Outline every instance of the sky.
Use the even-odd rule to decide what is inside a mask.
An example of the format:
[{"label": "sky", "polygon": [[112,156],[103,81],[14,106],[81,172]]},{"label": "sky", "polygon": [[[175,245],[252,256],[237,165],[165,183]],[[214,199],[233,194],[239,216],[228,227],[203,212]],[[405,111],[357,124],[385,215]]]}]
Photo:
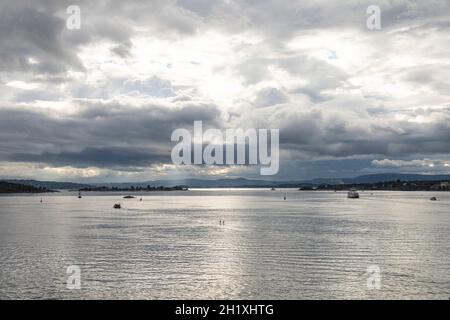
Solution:
[{"label": "sky", "polygon": [[[450,3],[446,0],[347,0],[290,1],[272,0],[170,0],[138,1],[102,0],[96,1],[74,0],[0,0],[0,177],[83,182],[143,181],[152,179],[245,177],[283,180],[345,177],[384,172],[435,174],[450,174]],[[261,177],[259,168],[254,166],[175,166],[171,160],[171,133],[178,128],[190,128],[200,119],[206,127],[224,130],[231,128],[263,128],[280,130],[280,171],[275,177]],[[381,8],[381,30],[369,30],[367,9],[371,4]],[[80,7],[80,29],[67,28],[68,5]]]}]

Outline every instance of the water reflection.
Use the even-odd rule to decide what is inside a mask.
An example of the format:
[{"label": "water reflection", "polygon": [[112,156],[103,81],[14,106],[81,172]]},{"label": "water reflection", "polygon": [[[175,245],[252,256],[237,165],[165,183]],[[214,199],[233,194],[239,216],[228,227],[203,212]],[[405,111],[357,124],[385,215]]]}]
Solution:
[{"label": "water reflection", "polygon": [[[441,193],[437,202],[430,202],[428,193],[377,192],[373,195],[362,193],[360,200],[348,200],[345,193],[288,191],[287,201],[283,201],[284,191],[254,190],[195,190],[187,192],[153,193],[146,195],[141,203],[138,199],[123,200],[120,195],[85,194],[81,200],[71,193],[46,196],[42,205],[37,196],[0,197],[0,298],[141,298],[145,299],[200,298],[306,299],[313,298],[331,299],[340,298],[435,298],[448,299],[450,284],[450,219],[449,215],[450,195]],[[82,290],[66,290],[66,270],[69,265],[81,266]],[[366,268],[375,264],[381,268],[382,290],[368,290]],[[118,201],[122,202],[123,210],[114,210],[111,205]],[[219,220],[225,220],[225,225],[220,225]]]}]

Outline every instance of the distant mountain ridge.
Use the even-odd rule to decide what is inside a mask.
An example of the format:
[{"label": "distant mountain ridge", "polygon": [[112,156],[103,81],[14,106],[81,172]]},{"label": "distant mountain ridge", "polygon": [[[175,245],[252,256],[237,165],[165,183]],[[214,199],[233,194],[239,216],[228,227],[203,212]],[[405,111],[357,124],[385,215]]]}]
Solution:
[{"label": "distant mountain ridge", "polygon": [[76,190],[80,189],[91,186],[87,184],[74,183],[70,182],[43,181],[31,180],[10,179],[6,179],[4,180],[0,180],[1,182],[5,182],[10,183],[23,185],[27,186],[31,186],[37,188],[42,188],[56,190],[69,190],[71,189]]},{"label": "distant mountain ridge", "polygon": [[410,174],[402,174],[384,173],[382,174],[363,175],[353,178],[346,178],[341,180],[345,183],[368,183],[385,182],[401,180],[402,181],[450,181],[450,175],[432,175]]},{"label": "distant mountain ridge", "polygon": [[94,186],[116,187],[121,188],[140,187],[145,188],[148,186],[161,186],[166,187],[185,186],[191,188],[220,188],[279,187],[289,187],[312,186],[324,185],[353,184],[387,182],[400,180],[403,181],[450,181],[450,175],[432,175],[410,174],[386,173],[380,174],[371,174],[348,178],[329,178],[331,179],[322,178],[309,180],[289,181],[264,180],[240,178],[216,179],[186,179],[160,180],[137,182],[113,183],[92,183],[86,184],[67,182],[44,181],[28,180],[0,180],[1,181],[32,186],[38,188],[43,188],[55,190],[75,190],[87,188]]},{"label": "distant mountain ridge", "polygon": [[277,181],[250,179],[243,178],[210,180],[202,179],[168,180],[161,180],[131,183],[119,183],[101,184],[106,186],[125,187],[135,186],[138,187],[145,187],[148,185],[159,185],[167,187],[180,186],[180,185],[195,188],[222,188],[245,187],[285,187],[314,186],[329,184],[329,185],[386,182],[399,180],[404,181],[450,181],[450,175],[430,175],[408,174],[371,174],[348,178],[342,178],[330,179],[322,178],[309,180],[291,181]]}]

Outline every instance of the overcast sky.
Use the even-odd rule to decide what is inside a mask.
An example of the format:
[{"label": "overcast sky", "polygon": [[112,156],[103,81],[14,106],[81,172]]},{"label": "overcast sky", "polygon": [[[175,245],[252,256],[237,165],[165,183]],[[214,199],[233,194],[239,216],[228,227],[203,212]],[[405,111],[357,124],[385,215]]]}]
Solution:
[{"label": "overcast sky", "polygon": [[[284,1],[264,0],[188,0],[122,1],[0,0],[0,177],[82,181],[128,181],[188,177],[245,177],[260,178],[258,167],[175,167],[170,160],[172,130],[179,128],[192,128],[194,120],[202,120],[206,126],[217,128],[280,128],[280,173],[274,179],[307,179],[319,177],[340,177],[379,172],[450,173],[450,4],[448,0],[371,0]],[[366,8],[373,3],[381,8],[382,30],[368,30]],[[81,30],[66,29],[67,7],[74,4],[81,8]]]}]

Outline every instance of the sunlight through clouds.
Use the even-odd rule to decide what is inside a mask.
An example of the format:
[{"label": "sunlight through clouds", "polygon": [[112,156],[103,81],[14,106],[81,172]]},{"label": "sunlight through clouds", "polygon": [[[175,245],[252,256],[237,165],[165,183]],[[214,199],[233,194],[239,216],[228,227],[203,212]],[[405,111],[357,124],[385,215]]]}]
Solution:
[{"label": "sunlight through clouds", "polygon": [[[60,175],[79,179],[127,174],[166,175],[170,170],[170,131],[189,121],[202,120],[209,126],[222,129],[242,127],[279,128],[283,168],[279,175],[280,180],[290,177],[306,178],[303,168],[293,160],[335,159],[336,168],[329,170],[339,177],[339,162],[359,159],[408,161],[438,157],[448,160],[450,147],[449,105],[450,91],[449,28],[450,8],[446,1],[436,0],[429,4],[399,0],[379,2],[383,22],[379,30],[366,29],[368,1],[318,1],[311,3],[300,1],[168,1],[128,2],[109,0],[101,2],[77,1],[81,16],[80,28],[66,29],[67,7],[74,3],[38,0],[32,3],[19,0],[12,4],[1,4],[4,14],[0,16],[0,36],[4,39],[0,47],[0,125],[0,134],[5,138],[0,144],[0,160],[9,167],[39,164],[47,165],[55,179]],[[253,176],[255,170],[244,168],[209,168],[211,175]],[[195,176],[209,173],[197,167],[188,173]],[[130,155],[127,159],[116,154],[125,148]],[[310,171],[310,178],[331,172]],[[441,165],[431,169],[448,172],[447,166]],[[384,169],[369,163],[365,170]],[[410,170],[406,164],[398,170]],[[32,168],[20,172],[31,174]]]}]

